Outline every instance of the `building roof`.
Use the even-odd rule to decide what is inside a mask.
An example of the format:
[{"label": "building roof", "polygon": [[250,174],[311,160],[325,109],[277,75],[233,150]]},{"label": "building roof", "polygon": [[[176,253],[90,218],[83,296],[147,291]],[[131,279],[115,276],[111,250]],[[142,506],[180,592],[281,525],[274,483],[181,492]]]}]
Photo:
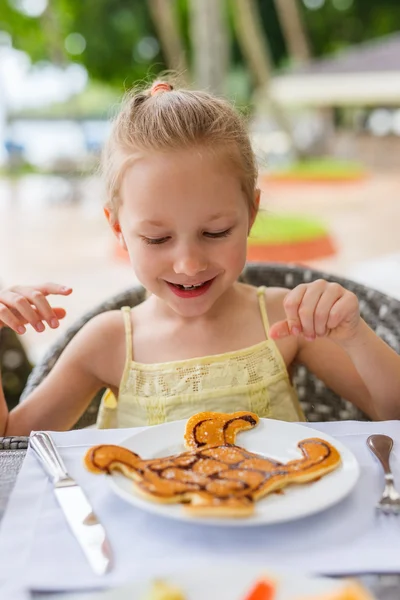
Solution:
[{"label": "building roof", "polygon": [[347,48],[334,57],[326,57],[314,60],[307,64],[273,77],[271,84],[271,93],[274,99],[282,105],[323,107],[334,106],[382,106],[387,105],[400,106],[400,32],[392,35],[387,36]]},{"label": "building roof", "polygon": [[361,73],[385,71],[396,71],[400,72],[400,33],[395,33],[390,35],[375,39],[355,45],[347,47],[334,56],[325,57],[313,60],[309,64],[298,67],[291,72],[294,74],[330,74]]}]

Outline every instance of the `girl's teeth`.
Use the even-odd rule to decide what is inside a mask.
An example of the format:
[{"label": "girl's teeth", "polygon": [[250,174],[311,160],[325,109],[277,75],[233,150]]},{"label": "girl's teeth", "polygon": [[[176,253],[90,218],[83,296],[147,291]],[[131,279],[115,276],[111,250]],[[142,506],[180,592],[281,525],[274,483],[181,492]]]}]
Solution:
[{"label": "girl's teeth", "polygon": [[201,286],[202,284],[203,286],[202,282],[201,284],[186,286],[185,285],[179,286],[186,290],[194,289]]}]

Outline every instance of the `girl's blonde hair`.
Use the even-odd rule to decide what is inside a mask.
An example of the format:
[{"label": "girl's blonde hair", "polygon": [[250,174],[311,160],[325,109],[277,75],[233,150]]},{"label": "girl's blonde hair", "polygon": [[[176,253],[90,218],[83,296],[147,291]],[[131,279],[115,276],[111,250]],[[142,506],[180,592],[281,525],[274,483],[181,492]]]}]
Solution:
[{"label": "girl's blonde hair", "polygon": [[155,81],[150,89],[128,94],[119,113],[113,123],[111,132],[102,153],[101,168],[105,181],[107,197],[106,206],[112,213],[116,213],[120,203],[119,190],[125,170],[138,152],[145,151],[166,151],[201,146],[223,151],[237,171],[251,212],[256,211],[255,194],[257,175],[257,167],[244,120],[227,101],[216,97],[206,92],[175,89],[167,82]]}]

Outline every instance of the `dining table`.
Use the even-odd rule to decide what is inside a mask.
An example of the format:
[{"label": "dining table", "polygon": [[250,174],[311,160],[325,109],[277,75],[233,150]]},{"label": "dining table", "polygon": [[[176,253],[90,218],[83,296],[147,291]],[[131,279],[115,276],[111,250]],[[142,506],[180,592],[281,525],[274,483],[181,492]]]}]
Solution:
[{"label": "dining table", "polygon": [[[29,454],[29,437],[14,437],[0,437],[0,566],[6,555],[15,555],[8,557],[10,564],[18,565],[20,558],[20,550],[17,555],[18,539],[7,547],[3,546],[5,536],[2,530],[2,521],[6,522],[6,518],[14,502],[21,501],[21,493],[19,499],[16,493],[23,466],[26,462]],[[373,595],[378,600],[400,600],[400,569],[382,569],[362,568],[357,572],[351,572],[350,576],[358,579]],[[386,432],[400,432],[400,427],[397,422],[385,422],[377,424],[354,422],[337,422],[328,425],[311,423],[312,428],[316,427],[333,435],[340,434],[344,440],[354,437],[355,432],[364,439],[371,431]],[[93,591],[87,585],[80,589],[58,589],[52,592],[51,588],[42,590],[35,586],[27,591],[27,598],[46,600],[88,600],[93,597]],[[80,431],[59,433],[55,434],[57,445],[68,448],[64,440],[69,440],[68,447],[74,449],[84,445],[88,446],[95,441],[114,439],[110,431],[106,432],[96,431]],[[391,529],[398,529],[399,549],[400,551],[400,516],[391,516],[379,517],[387,520]],[[339,567],[338,573],[331,569],[329,573],[321,573],[336,578],[349,577],[349,572]],[[28,505],[22,503],[20,519],[28,518],[29,510],[25,513],[25,509]],[[397,461],[400,456],[395,444],[394,455]],[[123,439],[123,435],[115,432],[115,440]],[[15,532],[16,539],[21,533],[21,529]],[[1,589],[1,567],[0,569],[0,591]],[[120,582],[114,588],[121,586]],[[8,541],[10,536],[8,532]]]}]

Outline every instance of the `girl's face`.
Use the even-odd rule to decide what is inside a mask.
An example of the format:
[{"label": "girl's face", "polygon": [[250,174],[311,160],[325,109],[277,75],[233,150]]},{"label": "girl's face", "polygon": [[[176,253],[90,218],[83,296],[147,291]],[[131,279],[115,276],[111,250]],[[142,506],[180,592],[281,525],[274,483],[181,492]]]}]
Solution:
[{"label": "girl's face", "polygon": [[248,232],[252,224],[248,203],[241,188],[241,181],[222,154],[199,147],[165,153],[153,153],[138,157],[128,169],[123,179],[120,192],[121,204],[118,213],[118,222],[113,225],[122,244],[128,251],[132,265],[138,278],[146,289],[165,302],[176,313],[184,317],[194,317],[206,314],[238,278],[245,264]]}]

